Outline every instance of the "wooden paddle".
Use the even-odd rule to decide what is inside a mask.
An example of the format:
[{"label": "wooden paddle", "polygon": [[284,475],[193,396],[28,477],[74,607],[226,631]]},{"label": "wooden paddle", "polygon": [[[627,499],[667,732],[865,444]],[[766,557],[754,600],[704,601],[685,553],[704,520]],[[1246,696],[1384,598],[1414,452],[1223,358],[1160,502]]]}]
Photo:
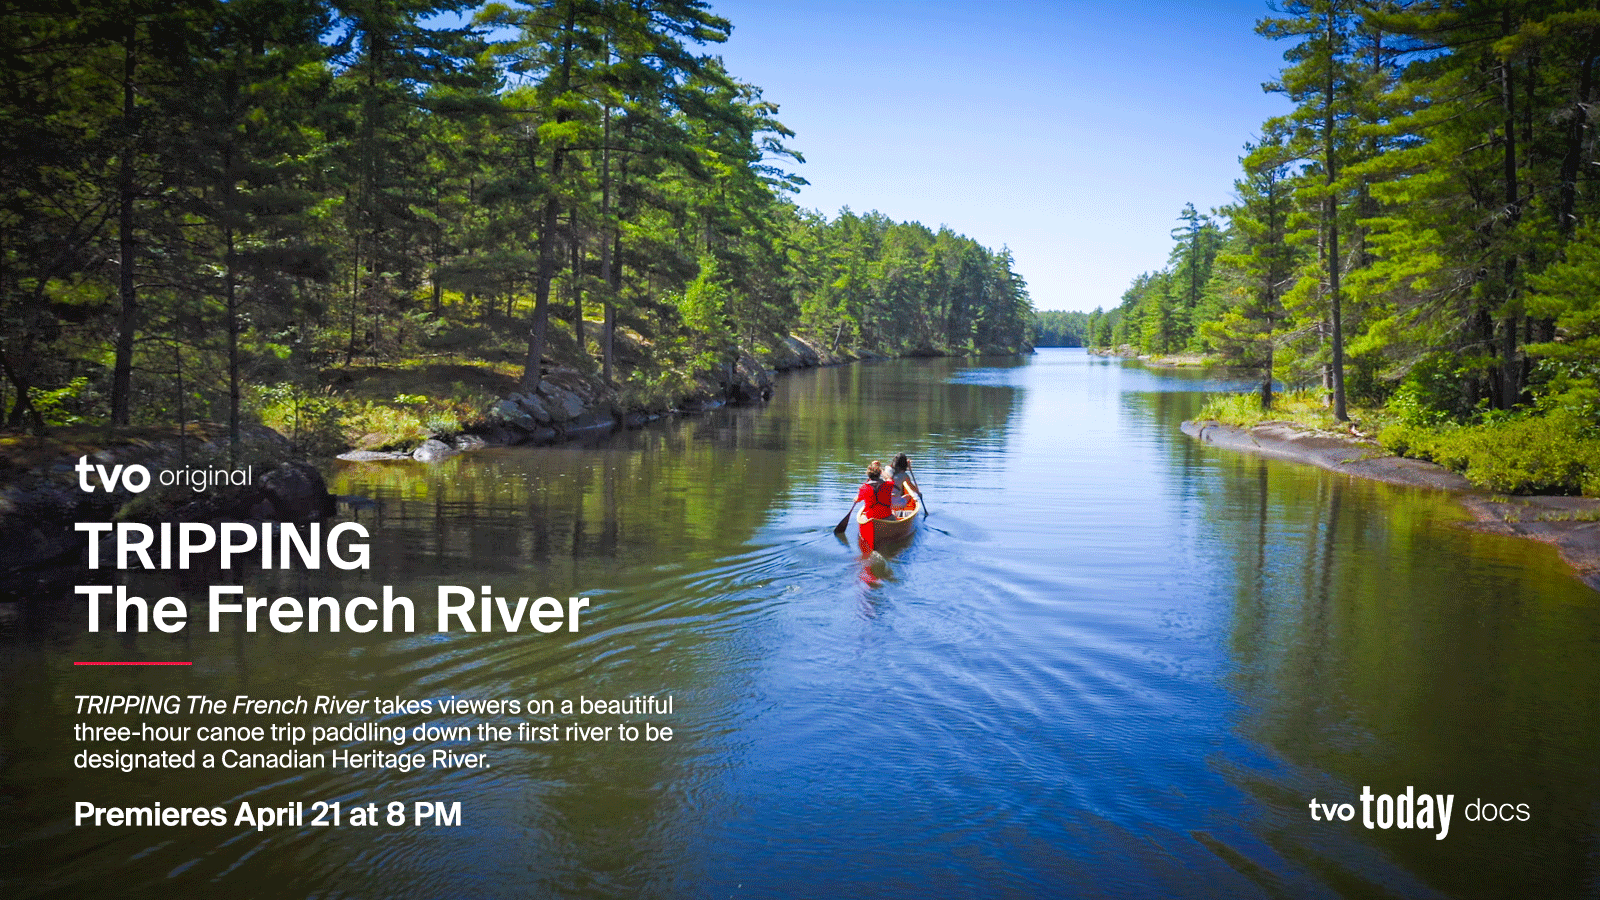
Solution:
[{"label": "wooden paddle", "polygon": [[845,530],[849,520],[854,513],[857,504],[853,503],[849,511],[839,522],[832,531],[836,534],[842,534]]}]

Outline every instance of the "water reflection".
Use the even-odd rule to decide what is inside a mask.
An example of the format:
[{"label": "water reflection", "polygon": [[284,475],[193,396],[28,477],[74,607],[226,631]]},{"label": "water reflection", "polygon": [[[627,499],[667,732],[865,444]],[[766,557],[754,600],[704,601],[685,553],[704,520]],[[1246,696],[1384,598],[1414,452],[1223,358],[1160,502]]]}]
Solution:
[{"label": "water reflection", "polygon": [[[1222,379],[1057,351],[1026,360],[892,362],[786,375],[770,405],[665,423],[588,446],[483,451],[433,466],[346,465],[333,480],[374,540],[371,571],[129,573],[130,589],[200,598],[208,584],[238,581],[260,595],[355,597],[390,585],[418,602],[416,634],[181,632],[176,635],[86,635],[70,600],[44,598],[0,630],[0,789],[9,801],[0,843],[0,888],[9,896],[249,895],[522,896],[990,896],[1574,895],[1597,883],[1597,603],[1546,548],[1465,530],[1447,499],[1203,447],[1175,429]],[[488,749],[490,769],[137,772],[127,775],[73,768],[73,695],[125,691],[211,695],[546,699],[673,695],[672,742],[422,740],[410,749]],[[461,801],[462,829],[74,829],[66,800],[75,796],[122,804]],[[853,537],[832,535],[870,459],[910,453],[931,512],[875,573]],[[592,598],[580,635],[435,632],[433,596],[441,583],[501,594]],[[1458,797],[1450,838],[1309,821],[1309,799],[1353,800],[1363,784],[1392,793],[1409,785]],[[1478,797],[1530,803],[1534,820],[1512,826],[1467,825],[1458,806]],[[131,654],[195,660],[192,672],[74,670],[71,660]],[[384,725],[476,725],[472,715],[383,716]]]},{"label": "water reflection", "polygon": [[[1291,770],[1305,804],[1313,796],[1356,803],[1363,786],[1394,795],[1406,789],[1455,794],[1455,816],[1445,841],[1425,833],[1288,822],[1275,844],[1284,855],[1359,894],[1380,894],[1398,867],[1419,883],[1446,896],[1564,895],[1595,878],[1596,797],[1600,797],[1599,658],[1593,652],[1600,619],[1593,593],[1565,571],[1552,549],[1461,528],[1461,514],[1429,492],[1360,482],[1302,467],[1207,450],[1196,464],[1215,473],[1196,482],[1232,571],[1233,612],[1228,642],[1230,683],[1244,711],[1239,730]],[[1527,823],[1474,824],[1465,820],[1465,805],[1476,799],[1527,802],[1536,813]],[[1238,781],[1265,805],[1290,802],[1283,776],[1244,771]]]}]

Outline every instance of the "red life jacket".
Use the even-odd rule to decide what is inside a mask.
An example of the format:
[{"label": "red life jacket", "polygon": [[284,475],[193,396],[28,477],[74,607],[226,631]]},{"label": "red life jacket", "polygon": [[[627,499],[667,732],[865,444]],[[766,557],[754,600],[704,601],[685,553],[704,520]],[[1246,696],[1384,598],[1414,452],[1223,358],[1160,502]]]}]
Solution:
[{"label": "red life jacket", "polygon": [[857,501],[865,501],[864,514],[868,519],[890,518],[893,514],[892,502],[893,494],[893,483],[886,481],[869,481],[858,490]]}]

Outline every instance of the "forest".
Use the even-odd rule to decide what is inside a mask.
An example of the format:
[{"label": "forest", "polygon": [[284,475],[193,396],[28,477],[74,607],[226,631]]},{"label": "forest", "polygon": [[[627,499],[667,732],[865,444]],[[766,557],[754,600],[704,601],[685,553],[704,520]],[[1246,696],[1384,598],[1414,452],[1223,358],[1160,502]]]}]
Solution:
[{"label": "forest", "polygon": [[1285,95],[1293,110],[1265,122],[1244,151],[1231,205],[1206,212],[1185,205],[1176,220],[1168,266],[1136,276],[1116,307],[1089,314],[1088,343],[1098,348],[1153,355],[1200,354],[1258,372],[1260,410],[1271,413],[1275,383],[1305,389],[1325,404],[1332,422],[1346,428],[1353,417],[1395,451],[1437,461],[1496,491],[1600,494],[1600,181],[1592,116],[1600,41],[1600,11],[1592,2],[1320,0],[1284,3],[1256,24],[1259,35],[1286,44],[1285,67],[1265,88]]},{"label": "forest", "polygon": [[1042,310],[1035,314],[1033,345],[1037,347],[1087,347],[1087,333],[1089,314],[1080,311]]},{"label": "forest", "polygon": [[[481,3],[458,0],[2,0],[0,75],[0,405],[5,429],[41,433],[58,426],[223,423],[236,443],[242,423],[280,423],[288,409],[316,408],[356,433],[406,415],[437,432],[460,428],[506,389],[534,390],[552,366],[578,371],[637,408],[678,403],[741,359],[766,360],[796,334],[827,350],[892,356],[1014,352],[1028,347],[1035,313],[1010,256],[951,231],[844,210],[831,217],[796,205],[801,158],[761,88],[738,80],[711,51],[733,28],[699,0],[557,0]],[[375,371],[421,373],[411,393],[350,392]]]}]

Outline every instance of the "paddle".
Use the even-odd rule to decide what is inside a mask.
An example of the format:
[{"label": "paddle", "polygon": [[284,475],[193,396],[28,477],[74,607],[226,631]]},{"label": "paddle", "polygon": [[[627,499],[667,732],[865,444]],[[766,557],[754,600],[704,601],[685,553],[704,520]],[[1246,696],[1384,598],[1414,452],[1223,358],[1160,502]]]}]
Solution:
[{"label": "paddle", "polygon": [[913,476],[910,483],[917,493],[918,504],[925,518],[930,514],[926,501],[926,496]]},{"label": "paddle", "polygon": [[853,503],[850,509],[834,528],[832,533],[841,534],[845,531],[849,520],[854,513],[857,504]]}]

